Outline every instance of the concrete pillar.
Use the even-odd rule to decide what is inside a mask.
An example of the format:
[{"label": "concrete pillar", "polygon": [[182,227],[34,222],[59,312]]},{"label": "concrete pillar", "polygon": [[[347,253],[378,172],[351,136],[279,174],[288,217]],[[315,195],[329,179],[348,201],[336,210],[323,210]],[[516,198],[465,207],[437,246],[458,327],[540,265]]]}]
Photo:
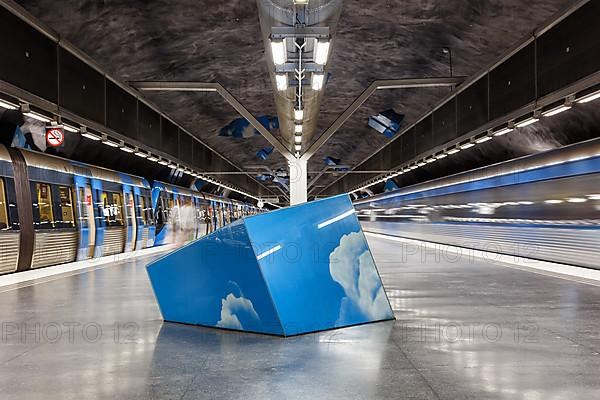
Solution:
[{"label": "concrete pillar", "polygon": [[302,160],[299,158],[288,161],[290,180],[290,205],[301,204],[307,202],[307,160]]}]

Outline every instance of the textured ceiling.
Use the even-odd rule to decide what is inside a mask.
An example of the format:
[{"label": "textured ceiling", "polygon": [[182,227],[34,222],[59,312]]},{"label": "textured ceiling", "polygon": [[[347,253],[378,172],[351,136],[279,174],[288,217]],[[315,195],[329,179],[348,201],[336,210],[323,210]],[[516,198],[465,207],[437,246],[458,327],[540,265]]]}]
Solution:
[{"label": "textured ceiling", "polygon": [[[111,74],[123,80],[191,80],[221,83],[257,116],[275,114],[273,96],[267,70],[256,5],[253,0],[154,0],[149,2],[132,0],[89,0],[69,1],[43,0],[19,0],[20,4],[94,59]],[[450,75],[448,55],[442,52],[443,47],[451,47],[454,75],[469,76],[488,64],[542,23],[574,0],[447,0],[379,1],[347,0],[344,5],[334,41],[330,64],[331,79],[327,85],[316,137],[375,79],[391,79]],[[273,168],[286,167],[283,157],[275,153],[266,161],[259,160],[254,153],[269,144],[261,137],[238,139],[218,136],[219,129],[240,116],[216,94],[163,93],[147,95],[164,111],[212,147],[241,167],[260,164]],[[378,91],[312,159],[309,169],[313,171],[323,169],[323,156],[339,157],[344,164],[356,165],[389,140],[366,125],[368,116],[390,108],[406,115],[407,124],[446,94],[448,89]],[[325,175],[318,184],[324,185],[334,178]]]}]

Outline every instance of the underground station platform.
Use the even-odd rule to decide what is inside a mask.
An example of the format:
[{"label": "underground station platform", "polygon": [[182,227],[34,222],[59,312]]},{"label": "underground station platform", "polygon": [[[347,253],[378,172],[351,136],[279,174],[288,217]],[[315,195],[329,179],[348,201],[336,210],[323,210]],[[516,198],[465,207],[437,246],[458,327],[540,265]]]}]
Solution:
[{"label": "underground station platform", "polygon": [[591,0],[365,2],[349,0],[163,1],[102,1],[0,0],[0,123],[0,399],[570,399],[597,399],[600,387],[600,1]]}]

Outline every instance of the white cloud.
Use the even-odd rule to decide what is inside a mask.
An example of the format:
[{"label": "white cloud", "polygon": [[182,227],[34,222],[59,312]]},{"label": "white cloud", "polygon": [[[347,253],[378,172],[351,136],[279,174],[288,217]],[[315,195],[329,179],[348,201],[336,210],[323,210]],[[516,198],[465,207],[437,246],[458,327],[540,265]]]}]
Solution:
[{"label": "white cloud", "polygon": [[251,301],[243,297],[236,297],[234,294],[230,293],[222,301],[221,318],[217,323],[217,327],[232,329],[245,329],[240,321],[240,318],[245,321],[250,321],[257,326],[260,322],[260,318],[255,310]]},{"label": "white cloud", "polygon": [[356,313],[357,311],[369,320],[380,320],[392,317],[392,312],[382,286],[374,263],[363,236],[360,232],[354,232],[342,237],[339,245],[330,255],[330,272],[333,279],[342,286],[346,295],[342,300],[338,322],[345,323],[360,322],[362,321],[347,321],[346,319],[352,312]]}]

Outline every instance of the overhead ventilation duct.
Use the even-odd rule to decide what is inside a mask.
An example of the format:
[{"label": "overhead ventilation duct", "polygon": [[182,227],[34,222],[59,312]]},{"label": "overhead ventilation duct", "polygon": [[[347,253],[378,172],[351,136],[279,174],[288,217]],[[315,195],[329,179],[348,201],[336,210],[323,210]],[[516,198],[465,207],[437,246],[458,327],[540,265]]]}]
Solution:
[{"label": "overhead ventilation duct", "polygon": [[257,0],[263,37],[279,120],[280,130],[284,141],[289,150],[297,154],[302,152],[314,133],[321,100],[326,87],[327,73],[332,47],[332,41],[341,12],[342,0]]}]

